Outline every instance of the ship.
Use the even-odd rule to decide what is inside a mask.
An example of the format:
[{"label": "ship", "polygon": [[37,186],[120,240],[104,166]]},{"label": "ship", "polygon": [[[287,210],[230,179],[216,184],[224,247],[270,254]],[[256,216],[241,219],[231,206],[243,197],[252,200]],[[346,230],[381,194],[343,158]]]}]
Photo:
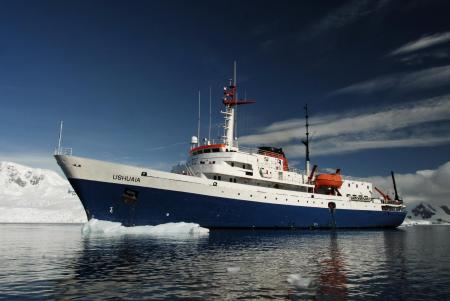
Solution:
[{"label": "ship", "polygon": [[[264,145],[253,148],[239,146],[235,133],[236,106],[254,104],[254,100],[238,99],[235,64],[233,78],[224,88],[222,100],[225,110],[221,112],[224,118],[223,135],[218,141],[199,138],[200,134],[191,137],[187,161],[175,166],[171,172],[161,171],[150,168],[117,163],[76,156],[61,147],[62,122],[58,147],[55,152],[55,158],[82,203],[88,219],[95,219],[118,222],[126,226],[153,225],[175,222],[191,222],[210,229],[232,228],[259,229],[394,228],[402,224],[406,215],[406,209],[397,192],[394,173],[391,174],[396,195],[392,198],[369,182],[341,175],[341,171],[319,173],[316,165],[310,168],[308,109],[305,105],[306,138],[303,142],[306,151],[305,170],[299,170],[290,167],[284,150],[278,146]],[[381,195],[375,195],[373,188]]]}]

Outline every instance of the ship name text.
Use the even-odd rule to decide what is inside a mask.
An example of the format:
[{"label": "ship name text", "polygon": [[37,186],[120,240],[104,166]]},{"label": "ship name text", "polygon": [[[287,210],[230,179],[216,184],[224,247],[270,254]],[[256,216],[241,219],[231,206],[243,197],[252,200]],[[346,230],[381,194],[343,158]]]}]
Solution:
[{"label": "ship name text", "polygon": [[116,180],[122,181],[135,182],[140,182],[140,178],[138,177],[129,176],[121,175],[113,175],[113,179]]}]

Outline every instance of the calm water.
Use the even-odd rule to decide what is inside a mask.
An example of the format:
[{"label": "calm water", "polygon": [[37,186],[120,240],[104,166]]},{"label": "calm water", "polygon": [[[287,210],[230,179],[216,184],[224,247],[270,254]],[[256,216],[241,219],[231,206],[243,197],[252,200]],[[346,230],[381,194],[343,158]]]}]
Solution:
[{"label": "calm water", "polygon": [[0,225],[0,299],[126,299],[205,300],[268,299],[291,300],[368,300],[373,299],[396,300],[450,300],[450,226],[423,226],[409,227],[396,230],[359,231],[215,231],[204,237],[154,238],[144,235],[100,236],[82,237],[79,225]]}]

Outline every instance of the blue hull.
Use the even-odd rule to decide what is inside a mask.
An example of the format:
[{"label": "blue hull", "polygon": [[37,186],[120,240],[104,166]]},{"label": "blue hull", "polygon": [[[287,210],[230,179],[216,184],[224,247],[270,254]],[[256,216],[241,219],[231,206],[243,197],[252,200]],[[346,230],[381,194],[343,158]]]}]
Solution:
[{"label": "blue hull", "polygon": [[333,213],[328,209],[260,203],[181,192],[150,188],[76,179],[68,179],[82,201],[89,219],[93,218],[117,222],[127,226],[142,225],[153,225],[171,222],[192,222],[207,228],[356,228],[387,227],[398,227],[403,221],[407,212],[372,211],[336,209]]}]

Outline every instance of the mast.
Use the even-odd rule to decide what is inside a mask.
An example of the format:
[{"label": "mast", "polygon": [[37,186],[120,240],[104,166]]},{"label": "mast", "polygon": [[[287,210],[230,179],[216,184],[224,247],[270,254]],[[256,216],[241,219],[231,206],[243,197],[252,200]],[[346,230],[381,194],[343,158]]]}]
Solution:
[{"label": "mast", "polygon": [[309,140],[309,126],[308,117],[309,119],[308,112],[308,108],[307,103],[304,108],[305,110],[306,131],[306,141],[304,140],[301,142],[305,145],[306,149],[305,148],[306,154],[305,158],[306,168],[306,174],[309,175],[310,165],[310,159]]},{"label": "mast", "polygon": [[238,100],[237,95],[236,64],[236,60],[234,63],[233,79],[230,79],[229,87],[224,87],[224,93],[223,102],[226,108],[226,112],[222,112],[225,120],[224,129],[223,143],[230,147],[234,147],[235,145],[234,141],[235,121],[235,106],[239,105],[248,104],[254,103],[256,101],[246,99]]},{"label": "mast", "polygon": [[211,85],[209,88],[209,124],[208,139],[208,143],[210,143],[211,139]]},{"label": "mast", "polygon": [[394,199],[395,201],[399,201],[400,200],[397,189],[394,173],[392,170],[391,173],[394,189],[395,194]]},{"label": "mast", "polygon": [[236,96],[236,61],[234,61],[233,78],[230,82],[229,88],[224,90],[224,102],[229,101],[225,103],[226,107],[226,112],[224,112],[225,116],[225,125],[224,142],[227,146],[234,147],[234,137],[235,115],[235,111],[234,107],[237,101]]},{"label": "mast", "polygon": [[198,94],[198,131],[197,135],[198,141],[197,145],[199,146],[200,144],[200,129],[201,113],[201,108],[200,110],[201,104],[201,93],[199,89]]},{"label": "mast", "polygon": [[63,122],[61,119],[60,124],[60,129],[59,134],[58,145],[57,154],[61,154],[61,148],[62,136],[63,126]]}]

